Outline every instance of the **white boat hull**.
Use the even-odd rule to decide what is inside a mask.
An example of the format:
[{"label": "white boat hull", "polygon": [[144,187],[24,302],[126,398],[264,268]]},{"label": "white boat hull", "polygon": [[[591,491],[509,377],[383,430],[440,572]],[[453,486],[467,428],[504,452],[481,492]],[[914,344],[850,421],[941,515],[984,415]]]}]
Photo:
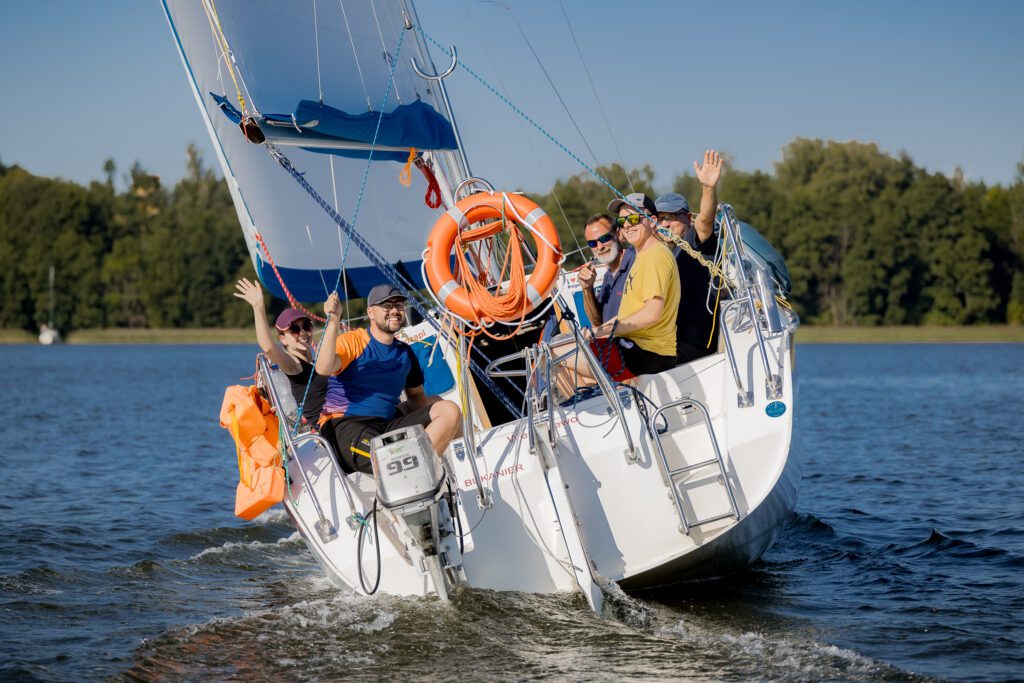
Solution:
[{"label": "white boat hull", "polygon": [[[554,410],[553,444],[547,443],[548,413],[536,416],[532,441],[524,418],[477,434],[477,465],[494,506],[481,511],[472,472],[461,440],[454,442],[446,454],[464,542],[462,563],[468,585],[480,588],[545,593],[571,591],[584,586],[577,541],[591,566],[587,572],[618,582],[624,589],[644,590],[681,582],[719,578],[750,565],[774,542],[795,507],[801,466],[790,450],[793,413],[791,336],[777,337],[778,353],[769,366],[782,380],[781,395],[770,399],[750,324],[731,335],[743,385],[753,393],[753,404],[741,408],[726,354],[718,353],[659,375],[640,377],[637,388],[658,405],[689,398],[706,407],[735,502],[734,508],[717,464],[704,465],[673,479],[681,502],[678,508],[669,487],[667,470],[709,460],[713,452],[710,433],[699,411],[686,404],[665,411],[667,432],[660,437],[666,457],[663,464],[633,395],[621,388],[626,427],[636,447],[636,461],[628,459],[624,427],[602,394]],[[327,452],[307,442],[292,461],[291,494],[284,504],[326,573],[341,587],[359,593],[372,592],[377,573],[376,548],[369,538],[370,524],[361,535],[352,514],[365,515],[374,505],[374,480],[365,474],[343,476]],[[425,595],[434,591],[428,574],[410,560],[399,529],[385,512],[377,513],[380,531],[380,591],[400,595]],[[301,478],[293,470],[302,466],[338,537],[325,543],[313,527],[317,517]],[[563,481],[572,520],[547,486],[550,480]],[[362,582],[358,546],[362,545]],[[354,503],[349,507],[346,486]]]}]

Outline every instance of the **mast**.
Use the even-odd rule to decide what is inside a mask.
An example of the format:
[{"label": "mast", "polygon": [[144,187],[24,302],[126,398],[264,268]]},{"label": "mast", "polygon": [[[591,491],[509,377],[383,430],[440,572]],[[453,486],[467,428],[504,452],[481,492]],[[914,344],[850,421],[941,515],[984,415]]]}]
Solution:
[{"label": "mast", "polygon": [[48,326],[52,329],[54,329],[54,315],[55,303],[54,294],[55,272],[55,267],[51,264],[49,271],[49,313]]},{"label": "mast", "polygon": [[[434,100],[436,109],[445,111],[455,134],[458,147],[457,151],[439,150],[431,152],[431,156],[441,162],[438,167],[452,196],[449,201],[449,206],[458,200],[454,195],[455,189],[471,175],[462,141],[451,105],[443,80],[444,76],[436,80],[426,77],[414,64],[413,70],[430,85],[436,83],[437,88],[431,88],[430,92]],[[409,29],[413,31],[419,63],[430,69],[431,74],[438,74],[419,28],[419,18],[412,0],[400,0]],[[445,76],[451,74],[449,69]]]}]

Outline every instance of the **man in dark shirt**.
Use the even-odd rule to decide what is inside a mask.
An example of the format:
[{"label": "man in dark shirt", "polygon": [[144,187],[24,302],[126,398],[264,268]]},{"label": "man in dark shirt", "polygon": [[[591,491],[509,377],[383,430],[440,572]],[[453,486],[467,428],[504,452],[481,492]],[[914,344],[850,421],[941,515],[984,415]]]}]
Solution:
[{"label": "man in dark shirt", "polygon": [[[715,291],[708,295],[711,275],[708,269],[678,246],[670,242],[679,270],[681,286],[681,293],[677,319],[677,359],[679,363],[686,363],[716,352],[718,329],[716,311],[718,300]],[[674,236],[681,238],[709,261],[713,260],[718,246],[718,237],[714,230],[714,219],[717,206],[716,187],[722,169],[722,157],[713,150],[707,150],[702,167],[694,162],[697,178],[702,184],[701,211],[695,216],[691,216],[687,199],[676,193],[665,194],[655,200],[660,226],[668,228]]]},{"label": "man in dark shirt", "polygon": [[612,218],[606,214],[596,214],[589,219],[585,227],[585,237],[596,261],[608,268],[601,285],[595,288],[596,272],[591,262],[583,266],[578,272],[579,281],[583,291],[585,311],[593,328],[617,316],[628,274],[635,259],[635,251],[630,247],[621,245]]}]

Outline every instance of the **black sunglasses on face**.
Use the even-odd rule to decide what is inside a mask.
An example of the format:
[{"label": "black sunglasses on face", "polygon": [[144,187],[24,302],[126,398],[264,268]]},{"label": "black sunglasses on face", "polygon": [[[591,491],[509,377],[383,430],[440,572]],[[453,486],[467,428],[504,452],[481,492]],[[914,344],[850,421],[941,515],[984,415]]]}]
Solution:
[{"label": "black sunglasses on face", "polygon": [[676,213],[662,212],[657,215],[659,221],[674,221],[685,222],[689,215],[688,213],[680,212]]},{"label": "black sunglasses on face", "polygon": [[297,335],[301,332],[311,332],[313,328],[312,324],[309,320],[305,320],[301,325],[297,322],[293,322],[288,328],[288,331],[292,333],[293,335]]},{"label": "black sunglasses on face", "polygon": [[596,240],[586,240],[587,245],[592,249],[596,248],[598,244],[604,244],[612,240],[614,237],[613,233],[605,233],[597,238]]},{"label": "black sunglasses on face", "polygon": [[641,216],[635,213],[624,216],[620,216],[617,218],[615,223],[617,227],[634,226],[640,222]]}]

